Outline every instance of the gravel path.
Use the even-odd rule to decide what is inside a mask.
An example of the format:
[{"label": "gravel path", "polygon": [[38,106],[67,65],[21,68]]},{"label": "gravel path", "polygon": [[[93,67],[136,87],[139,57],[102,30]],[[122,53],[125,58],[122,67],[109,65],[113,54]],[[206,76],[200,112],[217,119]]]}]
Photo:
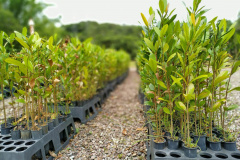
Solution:
[{"label": "gravel path", "polygon": [[146,130],[144,127],[144,122],[145,120],[143,114],[142,106],[139,102],[137,97],[140,80],[139,76],[136,72],[136,70],[131,69],[129,75],[123,83],[117,86],[117,87],[111,94],[103,106],[103,110],[98,115],[95,119],[87,123],[86,125],[75,122],[76,127],[79,132],[67,147],[58,154],[59,160],[74,159],[85,160],[95,159],[93,160],[112,159],[145,159],[146,151],[145,140],[147,136]]}]

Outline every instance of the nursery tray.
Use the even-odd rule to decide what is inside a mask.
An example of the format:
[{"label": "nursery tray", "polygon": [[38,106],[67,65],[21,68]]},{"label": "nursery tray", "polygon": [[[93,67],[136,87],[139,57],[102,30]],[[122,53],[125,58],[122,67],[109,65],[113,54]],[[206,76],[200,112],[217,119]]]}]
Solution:
[{"label": "nursery tray", "polygon": [[[229,151],[222,148],[221,151],[214,151],[208,148],[207,149],[206,151],[202,151],[198,150],[198,153],[196,158],[189,158],[185,156],[183,151],[181,147],[179,149],[175,150],[171,150],[166,147],[162,150],[158,150],[153,147],[154,145],[153,138],[148,136],[151,140],[150,141],[150,146],[148,147],[147,148],[148,151],[146,152],[150,153],[150,159],[153,160],[174,160],[178,159],[183,160],[204,160],[208,159],[215,160],[219,160],[223,159],[234,160],[240,159],[240,152],[239,150],[233,151]],[[152,126],[148,125],[148,134],[151,135],[152,135],[151,127]]]},{"label": "nursery tray", "polygon": [[65,147],[66,147],[69,142],[73,137],[76,133],[75,125],[74,124],[73,117],[71,116],[64,121],[57,126],[52,130],[50,131],[40,139],[36,140],[31,139],[27,140],[12,140],[11,135],[1,135],[0,133],[0,160],[28,160],[37,159],[36,156],[37,154],[41,156],[42,157],[38,159],[49,160],[55,159],[50,155],[51,154],[44,152],[48,150],[47,147],[51,151],[55,153],[57,153]]},{"label": "nursery tray", "polygon": [[[82,122],[81,123],[85,124],[89,121],[95,118],[99,112],[100,112],[102,108],[100,98],[96,96],[95,97],[88,101],[85,105],[81,106],[68,107],[70,108],[71,114],[74,119],[78,119]],[[65,112],[63,106],[59,106],[59,110]]]}]

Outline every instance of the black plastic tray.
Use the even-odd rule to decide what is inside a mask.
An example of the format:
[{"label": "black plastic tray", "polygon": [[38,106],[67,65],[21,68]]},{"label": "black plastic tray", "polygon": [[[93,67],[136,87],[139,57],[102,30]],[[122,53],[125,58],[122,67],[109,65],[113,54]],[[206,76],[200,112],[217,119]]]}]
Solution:
[{"label": "black plastic tray", "polygon": [[[0,160],[30,160],[39,158],[40,159],[46,160],[51,160],[54,158],[48,153],[45,152],[49,150],[55,152],[53,153],[57,153],[65,147],[66,147],[70,140],[71,139],[73,138],[76,133],[75,125],[74,124],[73,117],[71,116],[57,126],[52,130],[50,131],[40,139],[36,140],[31,139],[27,140],[12,140],[11,135],[1,135],[0,133]],[[35,156],[38,154],[38,157]]]}]

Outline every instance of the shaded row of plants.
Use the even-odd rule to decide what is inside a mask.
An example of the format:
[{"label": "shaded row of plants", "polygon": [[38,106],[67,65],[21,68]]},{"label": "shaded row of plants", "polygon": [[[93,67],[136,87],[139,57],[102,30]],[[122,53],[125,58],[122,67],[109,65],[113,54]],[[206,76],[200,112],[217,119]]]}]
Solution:
[{"label": "shaded row of plants", "polygon": [[[234,142],[236,150],[236,140],[238,133],[230,133],[228,127],[231,121],[227,121],[225,117],[229,111],[236,109],[239,105],[228,105],[228,94],[233,91],[240,91],[240,87],[231,88],[230,82],[232,75],[239,69],[240,61],[235,61],[227,51],[228,40],[232,37],[235,31],[234,26],[227,28],[226,19],[218,21],[216,17],[209,21],[204,15],[208,10],[200,6],[201,0],[194,0],[192,7],[186,7],[188,13],[186,22],[180,22],[175,20],[174,10],[170,11],[167,0],[159,0],[159,8],[156,13],[150,6],[149,12],[150,18],[147,20],[145,16],[141,14],[144,24],[142,32],[143,36],[143,44],[140,52],[137,57],[137,63],[142,82],[141,87],[147,99],[144,104],[152,107],[148,112],[148,117],[154,132],[154,143],[164,145],[167,138],[169,147],[171,142],[178,145],[169,149],[177,149],[181,140],[185,149],[195,149],[195,154],[198,147],[202,150],[206,150],[206,142],[217,144],[217,147],[209,147],[213,150],[221,150],[221,142]],[[156,20],[158,15],[161,20]]]},{"label": "shaded row of plants", "polygon": [[[46,134],[50,124],[56,126],[63,119],[69,116],[70,112],[69,107],[76,101],[83,101],[91,98],[96,95],[98,90],[104,87],[109,81],[113,80],[127,71],[130,58],[128,54],[123,51],[105,50],[98,46],[91,44],[90,39],[81,42],[76,38],[67,39],[63,41],[55,42],[56,37],[51,37],[48,39],[42,39],[36,32],[28,36],[26,28],[23,28],[22,33],[17,32],[13,33],[9,36],[4,32],[0,32],[0,83],[1,93],[0,95],[4,119],[1,126],[1,134],[8,134],[13,127],[13,131],[21,132],[21,138],[26,139],[30,137],[31,131],[34,139],[33,132],[38,131],[38,133]],[[6,107],[6,99],[4,99],[4,89],[10,89],[10,100],[8,100],[10,107]],[[9,120],[5,110],[13,110],[13,117]],[[20,51],[14,48],[15,41],[21,44],[22,48]],[[58,105],[64,106],[65,113],[59,112]]]}]

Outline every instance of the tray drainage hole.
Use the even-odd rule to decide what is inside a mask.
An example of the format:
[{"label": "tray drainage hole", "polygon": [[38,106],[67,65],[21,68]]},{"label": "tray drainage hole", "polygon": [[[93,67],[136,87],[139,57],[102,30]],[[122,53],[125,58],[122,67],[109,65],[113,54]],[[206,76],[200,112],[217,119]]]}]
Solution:
[{"label": "tray drainage hole", "polygon": [[212,155],[208,153],[203,153],[199,155],[203,158],[207,158],[206,159],[212,158]]},{"label": "tray drainage hole", "polygon": [[231,156],[236,159],[240,159],[240,153],[232,153]]},{"label": "tray drainage hole", "polygon": [[24,141],[21,141],[14,143],[14,145],[20,145],[24,143]]},{"label": "tray drainage hole", "polygon": [[18,152],[19,152],[23,151],[27,149],[27,147],[21,147],[15,150]]},{"label": "tray drainage hole", "polygon": [[225,154],[221,153],[216,153],[215,156],[219,158],[224,159],[228,158],[229,157]]},{"label": "tray drainage hole", "polygon": [[11,151],[15,149],[17,147],[10,147],[8,148],[7,148],[3,151]]},{"label": "tray drainage hole", "polygon": [[155,156],[162,157],[166,157],[167,156],[165,152],[163,152],[159,151],[155,153],[157,155]]},{"label": "tray drainage hole", "polygon": [[0,141],[0,144],[4,142],[5,141]]},{"label": "tray drainage hole", "polygon": [[0,150],[4,149],[6,147],[0,146]]},{"label": "tray drainage hole", "polygon": [[3,143],[3,145],[9,145],[13,143],[15,141],[10,141]]},{"label": "tray drainage hole", "polygon": [[0,136],[1,139],[3,136]]},{"label": "tray drainage hole", "polygon": [[181,156],[181,154],[177,152],[171,152],[170,155],[171,156],[175,158],[180,158]]},{"label": "tray drainage hole", "polygon": [[30,141],[26,143],[24,144],[26,145],[31,145],[35,143],[35,141]]},{"label": "tray drainage hole", "polygon": [[5,140],[12,138],[10,137],[12,136],[8,136],[1,139]]}]

